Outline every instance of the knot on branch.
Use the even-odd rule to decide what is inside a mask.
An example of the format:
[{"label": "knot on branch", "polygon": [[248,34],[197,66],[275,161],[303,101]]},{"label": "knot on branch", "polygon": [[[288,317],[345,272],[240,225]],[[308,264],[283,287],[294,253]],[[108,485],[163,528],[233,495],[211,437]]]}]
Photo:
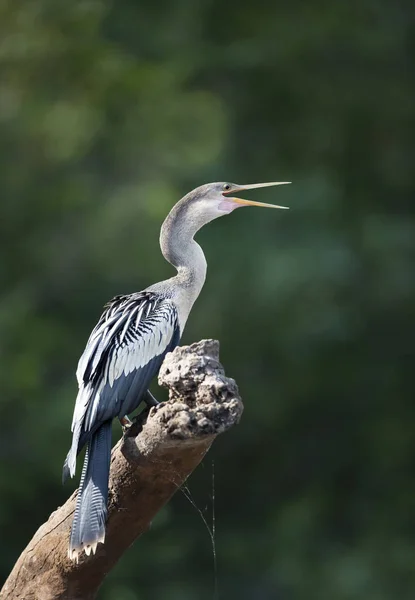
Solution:
[{"label": "knot on branch", "polygon": [[203,340],[188,346],[178,347],[172,352],[167,354],[158,376],[159,384],[167,388],[169,392],[169,401],[161,403],[150,410],[147,419],[135,441],[136,447],[142,455],[147,455],[160,445],[167,446],[188,441],[193,444],[199,440],[204,440],[208,437],[212,438],[228,429],[239,421],[243,410],[243,405],[239,395],[238,388],[234,380],[225,376],[224,370],[219,361],[219,343],[214,340]]},{"label": "knot on branch", "polygon": [[219,343],[215,340],[203,340],[189,346],[179,347],[167,355],[159,373],[159,384],[169,389],[169,403],[165,403],[152,409],[150,415],[154,417],[159,414],[161,418],[169,420],[169,432],[172,437],[183,439],[200,435],[221,433],[239,421],[243,408],[236,383],[233,379],[225,376],[224,370],[219,361]]}]

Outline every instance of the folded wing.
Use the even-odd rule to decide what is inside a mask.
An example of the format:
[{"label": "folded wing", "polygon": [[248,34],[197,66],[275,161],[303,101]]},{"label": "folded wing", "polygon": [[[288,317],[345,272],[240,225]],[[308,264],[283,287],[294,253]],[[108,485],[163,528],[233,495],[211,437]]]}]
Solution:
[{"label": "folded wing", "polygon": [[74,476],[77,453],[96,430],[105,422],[117,416],[121,417],[130,413],[137,408],[151,381],[160,367],[166,353],[172,350],[179,342],[180,334],[176,307],[170,299],[153,292],[143,292],[126,296],[117,296],[107,304],[99,322],[93,330],[78,364],[77,375],[79,387],[72,423],[73,441],[64,468],[64,480],[68,474]]}]

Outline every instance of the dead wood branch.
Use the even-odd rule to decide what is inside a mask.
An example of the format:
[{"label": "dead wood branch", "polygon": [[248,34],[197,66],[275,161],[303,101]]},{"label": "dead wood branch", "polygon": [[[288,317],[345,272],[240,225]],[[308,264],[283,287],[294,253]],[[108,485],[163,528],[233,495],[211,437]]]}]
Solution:
[{"label": "dead wood branch", "polygon": [[70,527],[75,505],[75,493],[39,529],[18,560],[0,594],[0,600],[89,600],[95,597],[100,584],[128,547],[143,533],[149,529],[152,520],[201,461],[217,435],[227,430],[239,420],[243,409],[235,382],[225,376],[219,361],[219,344],[212,340],[205,340],[190,346],[178,348],[166,357],[159,375],[159,383],[169,389],[169,401],[153,408],[133,425],[126,436],[113,448],[111,463],[109,512],[106,542],[98,546],[97,555],[88,557],[82,555],[78,564],[70,561],[67,554]]}]

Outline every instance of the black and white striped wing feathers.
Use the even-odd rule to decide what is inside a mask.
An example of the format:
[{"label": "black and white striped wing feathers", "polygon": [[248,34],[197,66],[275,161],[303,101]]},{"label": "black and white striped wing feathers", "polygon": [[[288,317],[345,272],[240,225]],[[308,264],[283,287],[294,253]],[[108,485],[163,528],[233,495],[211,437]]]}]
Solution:
[{"label": "black and white striped wing feathers", "polygon": [[117,416],[123,416],[133,411],[138,405],[150,382],[160,367],[166,353],[172,350],[179,342],[180,334],[176,307],[171,300],[153,292],[144,292],[127,296],[118,296],[106,305],[105,310],[90,337],[84,352],[78,363],[77,376],[79,387],[72,424],[73,440],[67,463],[72,477],[75,471],[76,454],[93,432],[104,422]]}]

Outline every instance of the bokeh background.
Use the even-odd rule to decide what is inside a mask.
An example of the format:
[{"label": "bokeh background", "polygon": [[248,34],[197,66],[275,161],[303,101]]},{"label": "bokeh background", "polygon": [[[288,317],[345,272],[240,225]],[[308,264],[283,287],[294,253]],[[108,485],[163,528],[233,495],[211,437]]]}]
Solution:
[{"label": "bokeh background", "polygon": [[[291,206],[291,210],[277,213],[248,208],[208,225],[198,236],[209,262],[207,283],[187,325],[184,344],[210,336],[219,339],[226,372],[237,380],[246,406],[241,425],[219,440],[188,484],[195,502],[211,525],[213,467],[215,479],[216,545],[219,597],[246,600],[413,600],[415,593],[415,402],[414,393],[415,283],[414,146],[415,116],[415,8],[412,0],[292,1],[240,0],[72,0],[0,1],[0,279],[0,570],[4,579],[36,529],[76,486],[61,487],[61,466],[70,443],[70,424],[76,391],[75,366],[104,303],[114,295],[138,290],[173,273],[158,249],[159,227],[170,207],[185,193],[203,182],[292,180],[293,186],[258,192],[250,198]],[[102,600],[208,600],[214,597],[214,575],[210,537],[197,511],[180,492],[106,579],[99,596]]]}]

